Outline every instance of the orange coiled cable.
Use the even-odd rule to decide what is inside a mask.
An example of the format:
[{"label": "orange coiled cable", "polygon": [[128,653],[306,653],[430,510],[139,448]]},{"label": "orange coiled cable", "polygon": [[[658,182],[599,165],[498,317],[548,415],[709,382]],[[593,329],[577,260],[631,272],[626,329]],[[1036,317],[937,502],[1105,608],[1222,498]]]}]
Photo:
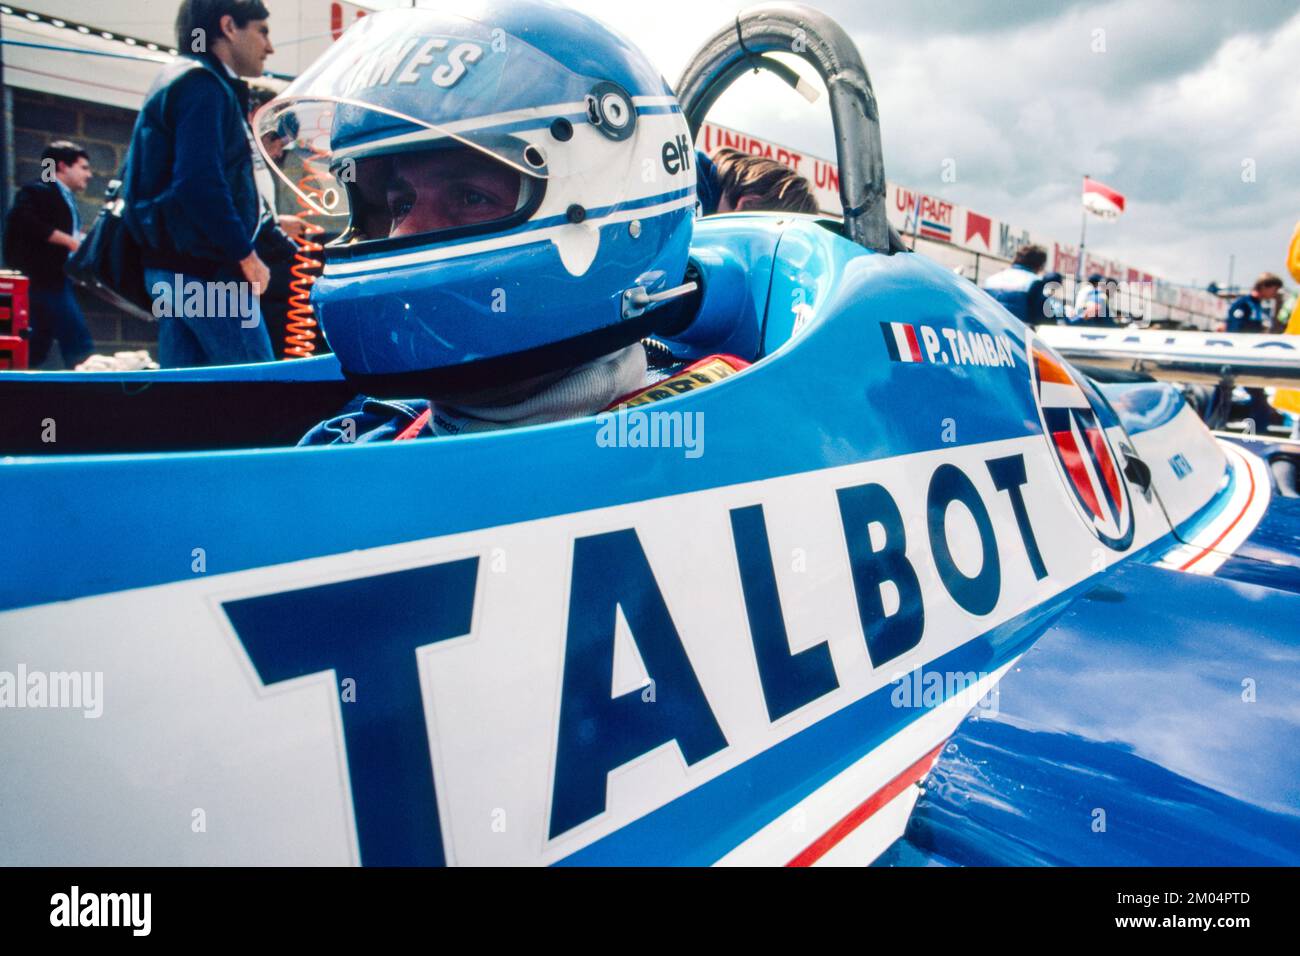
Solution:
[{"label": "orange coiled cable", "polygon": [[[285,359],[310,357],[315,353],[318,325],[310,300],[311,290],[322,268],[321,260],[314,257],[323,251],[323,245],[315,240],[326,230],[314,219],[320,214],[302,196],[308,195],[319,204],[326,192],[335,188],[328,173],[321,171],[322,161],[327,160],[328,154],[317,147],[318,138],[313,138],[312,154],[304,164],[304,174],[299,181],[300,194],[297,198],[300,209],[298,215],[306,224],[303,236],[294,238],[298,246],[294,264],[290,270],[292,276],[284,354]],[[323,124],[329,122],[329,114],[321,118]]]}]

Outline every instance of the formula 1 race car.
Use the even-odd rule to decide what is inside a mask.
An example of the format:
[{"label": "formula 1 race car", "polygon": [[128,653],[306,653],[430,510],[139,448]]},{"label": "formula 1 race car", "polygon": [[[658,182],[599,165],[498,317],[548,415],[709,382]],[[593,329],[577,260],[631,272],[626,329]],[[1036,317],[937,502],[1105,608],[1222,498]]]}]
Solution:
[{"label": "formula 1 race car", "polygon": [[0,571],[0,861],[9,864],[1144,864],[1300,862],[1300,634],[1300,504],[1275,493],[1271,461],[1300,459],[1296,444],[1213,435],[1168,383],[1096,381],[970,283],[903,247],[888,225],[876,97],[855,46],[833,21],[804,6],[755,7],[716,33],[690,63],[676,90],[692,133],[721,93],[749,69],[790,70],[769,54],[795,51],[826,83],[835,126],[844,218],[748,212],[698,220],[690,258],[700,293],[658,340],[682,361],[723,353],[749,364],[723,380],[618,413],[438,440],[294,448],[298,436],[353,397],[334,357],[221,369],[92,374],[0,373],[0,493],[7,505]]}]

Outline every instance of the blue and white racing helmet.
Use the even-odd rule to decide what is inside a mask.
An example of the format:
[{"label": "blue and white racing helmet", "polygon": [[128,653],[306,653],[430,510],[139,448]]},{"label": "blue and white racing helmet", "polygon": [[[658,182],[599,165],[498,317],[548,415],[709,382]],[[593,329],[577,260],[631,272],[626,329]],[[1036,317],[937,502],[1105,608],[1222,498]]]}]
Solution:
[{"label": "blue and white racing helmet", "polygon": [[596,21],[571,9],[534,0],[491,0],[377,13],[361,19],[257,118],[259,135],[294,117],[309,175],[285,180],[317,213],[338,222],[343,234],[327,245],[311,298],[328,341],[349,378],[373,394],[417,394],[511,381],[584,362],[624,346],[653,330],[656,315],[647,298],[683,283],[693,225],[696,173],[690,133],[671,89],[638,49]]}]

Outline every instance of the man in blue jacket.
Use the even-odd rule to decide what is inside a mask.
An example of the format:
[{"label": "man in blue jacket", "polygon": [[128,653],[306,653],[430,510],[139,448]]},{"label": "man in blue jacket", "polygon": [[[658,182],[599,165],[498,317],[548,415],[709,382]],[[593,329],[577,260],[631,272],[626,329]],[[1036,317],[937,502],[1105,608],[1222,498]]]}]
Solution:
[{"label": "man in blue jacket", "polygon": [[[1254,284],[1250,293],[1239,297],[1229,306],[1224,325],[1226,332],[1261,334],[1271,332],[1273,317],[1281,303],[1282,281],[1277,275],[1267,272],[1260,275]],[[1246,416],[1253,424],[1252,432],[1267,435],[1268,429],[1276,414],[1268,402],[1266,394],[1262,388],[1247,388],[1250,404]],[[1266,310],[1267,303],[1272,303],[1272,313]]]},{"label": "man in blue jacket", "polygon": [[270,272],[254,249],[259,229],[275,230],[276,225],[261,201],[254,176],[252,135],[247,123],[248,87],[239,78],[260,75],[272,50],[267,23],[269,12],[261,0],[182,0],[176,23],[178,47],[184,54],[162,72],[148,94],[133,133],[126,174],[124,219],[143,248],[146,287],[154,297],[159,327],[160,364],[164,367],[236,364],[273,359],[268,332],[261,318],[257,295],[269,285]]},{"label": "man in blue jacket", "polygon": [[1281,303],[1281,295],[1283,284],[1279,277],[1270,273],[1263,273],[1257,280],[1249,293],[1238,298],[1229,307],[1226,318],[1225,332],[1263,333],[1271,331],[1271,315],[1265,310],[1265,304],[1272,301],[1274,314]]},{"label": "man in blue jacket", "polygon": [[1047,253],[1041,246],[1030,244],[1017,249],[1012,266],[988,277],[983,284],[983,288],[1017,318],[1031,325],[1056,322],[1058,318],[1053,307],[1046,300],[1045,288],[1046,283],[1042,273],[1046,265]]},{"label": "man in blue jacket", "polygon": [[83,231],[75,195],[85,190],[93,175],[86,150],[70,141],[57,141],[49,144],[42,154],[43,179],[21,187],[6,221],[4,248],[6,263],[29,276],[31,328],[29,367],[40,368],[57,338],[64,366],[71,369],[90,355],[95,346],[64,269],[68,258],[80,245]]}]

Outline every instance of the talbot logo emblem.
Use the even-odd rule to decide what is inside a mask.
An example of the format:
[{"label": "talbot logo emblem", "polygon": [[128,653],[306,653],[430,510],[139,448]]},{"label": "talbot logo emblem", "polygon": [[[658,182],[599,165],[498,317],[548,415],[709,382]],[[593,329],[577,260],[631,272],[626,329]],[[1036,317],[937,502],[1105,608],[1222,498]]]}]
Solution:
[{"label": "talbot logo emblem", "polygon": [[1132,542],[1134,530],[1133,510],[1121,465],[1094,407],[1066,364],[1042,344],[1035,342],[1030,347],[1031,382],[1045,437],[1051,449],[1059,472],[1081,517],[1100,541],[1111,549],[1124,552]]}]

